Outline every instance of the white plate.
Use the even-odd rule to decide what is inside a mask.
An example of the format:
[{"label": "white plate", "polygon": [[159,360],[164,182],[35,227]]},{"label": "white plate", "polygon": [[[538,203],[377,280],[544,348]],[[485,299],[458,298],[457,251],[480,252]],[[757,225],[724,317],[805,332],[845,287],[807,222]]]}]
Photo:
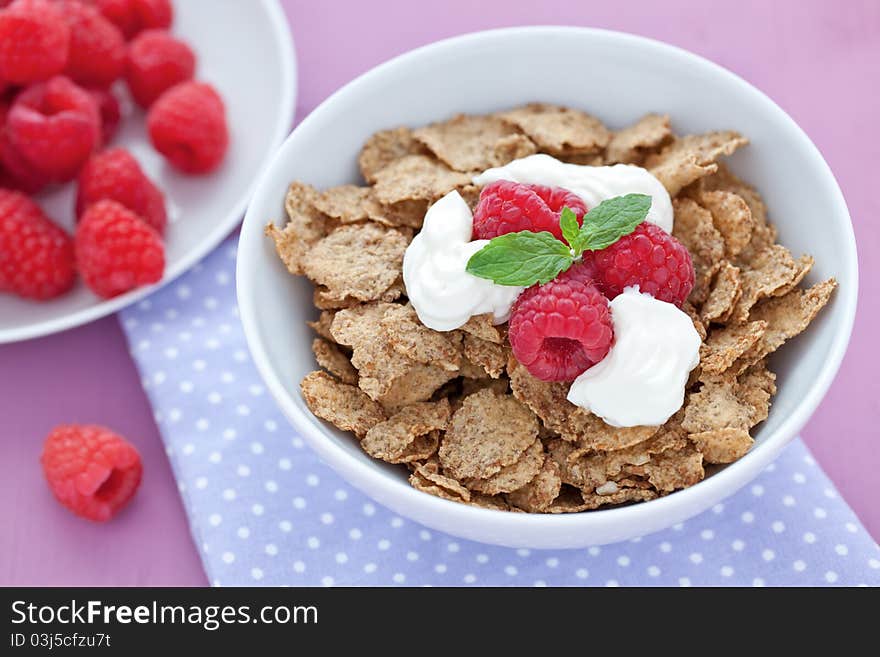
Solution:
[{"label": "white plate", "polygon": [[[850,216],[834,176],[813,144],[788,115],[763,94],[728,71],[697,56],[659,42],[620,33],[579,28],[537,27],[482,32],[439,42],[401,56],[361,76],[331,96],[296,128],[260,179],[243,225],[238,251],[237,280],[240,313],[253,359],[279,407],[322,459],[354,485],[398,513],[435,529],[473,540],[516,547],[561,549],[620,541],[671,526],[709,508],[759,474],[805,424],[830,385],[846,349],[854,319],[858,284],[857,258]],[[389,466],[369,457],[353,437],[315,418],[306,407],[297,383],[316,366],[310,347],[314,333],[304,323],[315,316],[310,283],[288,274],[262,230],[268,220],[282,221],[285,187],[295,178],[323,187],[358,181],[356,158],[362,142],[374,131],[403,124],[417,126],[461,112],[487,112],[537,100],[585,108],[614,128],[621,128],[649,111],[670,113],[674,127],[683,134],[721,128],[739,129],[752,143],[729,160],[733,170],[758,187],[780,232],[780,240],[797,254],[812,253],[817,261],[807,284],[835,275],[841,287],[810,328],[776,353],[771,363],[779,388],[768,418],[754,433],[756,444],[742,459],[690,488],[649,502],[587,513],[551,515],[500,512],[470,507],[421,493],[408,485],[406,468]]]},{"label": "white plate", "polygon": [[[151,148],[145,129],[144,112],[133,107],[113,145],[129,148],[149,176],[165,191],[170,221],[166,235],[166,269],[164,278],[158,285],[139,289],[110,300],[100,300],[79,281],[73,292],[49,302],[31,302],[0,293],[0,344],[22,340],[61,331],[106,316],[138,300],[183,273],[216,246],[238,224],[260,170],[288,132],[293,122],[297,77],[293,43],[283,10],[277,0],[238,2],[207,0],[176,1],[173,32],[188,41],[198,56],[197,77],[215,85],[224,97],[231,136],[229,151],[221,168],[207,176],[184,176],[173,169]],[[53,219],[72,232],[75,188],[70,184],[39,197],[39,201]]]}]

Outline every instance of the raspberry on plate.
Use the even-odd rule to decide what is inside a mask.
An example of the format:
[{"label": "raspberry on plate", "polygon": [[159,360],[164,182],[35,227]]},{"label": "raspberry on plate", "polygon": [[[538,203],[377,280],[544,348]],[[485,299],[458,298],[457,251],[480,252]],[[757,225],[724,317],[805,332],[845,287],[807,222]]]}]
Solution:
[{"label": "raspberry on plate", "polygon": [[51,221],[35,203],[21,193],[0,188],[0,291],[8,291],[28,299],[45,300],[59,296],[71,289],[75,281],[73,240],[65,231]]},{"label": "raspberry on plate", "polygon": [[86,0],[91,4],[96,6],[102,14],[120,30],[126,39],[130,39],[145,29],[166,29],[170,27],[173,21],[173,9],[170,0]]},{"label": "raspberry on plate", "polygon": [[112,91],[103,89],[90,89],[88,91],[97,105],[101,121],[101,138],[99,147],[105,146],[112,142],[118,130],[122,118],[121,107],[119,101]]},{"label": "raspberry on plate", "polygon": [[95,425],[71,425],[59,425],[53,429],[46,439],[40,459],[44,474],[53,494],[61,504],[77,515],[98,522],[109,520],[133,498],[141,482],[143,468],[140,456],[136,448],[119,435],[104,427]]},{"label": "raspberry on plate", "polygon": [[474,212],[474,239],[488,239],[508,233],[527,230],[534,232],[548,231],[559,239],[563,239],[559,223],[561,210],[567,206],[574,212],[580,224],[587,209],[582,199],[574,193],[562,188],[519,183],[502,180],[491,183],[482,189],[479,201]]},{"label": "raspberry on plate", "polygon": [[7,118],[10,107],[4,100],[0,100],[0,175],[0,187],[6,187],[19,190],[29,194],[34,194],[40,191],[46,184],[46,180],[29,166],[9,141],[6,125]]},{"label": "raspberry on plate", "polygon": [[17,84],[28,84],[46,79],[63,71],[67,62],[70,42],[70,30],[55,4],[46,0],[17,0],[8,7],[0,11],[0,79]]},{"label": "raspberry on plate", "polygon": [[65,21],[70,28],[70,49],[65,74],[77,83],[89,87],[106,88],[122,75],[124,70],[126,48],[125,41],[120,31],[97,10],[76,0],[63,0],[58,6]]},{"label": "raspberry on plate", "polygon": [[674,237],[653,223],[643,222],[631,233],[605,249],[594,252],[597,282],[609,299],[613,299],[627,287],[638,285],[641,292],[649,294],[660,300],[680,307],[692,291],[695,281],[695,275],[691,257],[686,247]]},{"label": "raspberry on plate", "polygon": [[43,176],[50,182],[65,182],[74,178],[97,145],[100,138],[100,116],[94,100],[87,92],[65,77],[57,76],[46,82],[33,85],[18,95],[9,112],[6,125],[8,139],[21,158],[33,171]]},{"label": "raspberry on plate", "polygon": [[177,168],[186,173],[196,174],[209,172],[219,166],[227,150],[229,138],[223,101],[215,89],[210,85],[198,82],[184,82],[166,91],[151,107],[147,121],[149,133],[153,146]]},{"label": "raspberry on plate", "polygon": [[130,44],[128,52],[125,75],[128,86],[134,99],[140,106],[147,108],[165,91],[182,82],[192,79],[195,71],[196,63],[195,55],[187,44],[163,30],[147,30],[138,35]]},{"label": "raspberry on plate", "polygon": [[111,298],[141,286],[158,282],[163,275],[165,262],[163,245],[158,233],[135,214],[117,202],[110,200],[102,200],[90,206],[81,217],[76,230],[75,241],[76,264],[86,284],[100,297]]},{"label": "raspberry on plate", "polygon": [[90,205],[102,200],[110,200],[115,201],[133,212],[162,235],[166,224],[166,213],[164,195],[143,172],[139,164],[129,152],[120,148],[114,148],[93,156],[80,172],[76,204],[76,214],[80,218]]},{"label": "raspberry on plate", "polygon": [[530,287],[522,293],[513,306],[509,322],[509,339],[514,356],[535,377],[544,381],[572,381],[589,368],[604,358],[610,348],[613,338],[613,328],[607,300],[593,282],[592,264],[589,259],[575,265],[548,283]]}]

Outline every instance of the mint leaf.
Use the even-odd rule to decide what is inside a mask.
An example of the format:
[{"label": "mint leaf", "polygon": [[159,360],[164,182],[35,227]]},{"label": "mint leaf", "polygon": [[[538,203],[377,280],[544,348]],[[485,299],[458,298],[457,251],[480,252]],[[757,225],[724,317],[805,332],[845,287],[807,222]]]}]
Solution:
[{"label": "mint leaf", "polygon": [[624,236],[630,234],[645,218],[651,206],[652,198],[644,194],[629,194],[608,199],[604,201],[584,215],[583,222],[577,237],[572,245],[577,255],[587,250],[595,251],[606,248]]},{"label": "mint leaf", "polygon": [[471,257],[467,264],[466,271],[477,277],[491,280],[499,285],[528,287],[536,283],[545,283],[553,279],[562,271],[571,266],[573,259],[570,248],[547,231],[537,233],[525,231],[510,233],[493,238],[489,243]]},{"label": "mint leaf", "polygon": [[574,212],[569,207],[563,207],[560,217],[560,226],[563,236],[572,248],[575,248],[575,243],[579,235],[580,225]]}]

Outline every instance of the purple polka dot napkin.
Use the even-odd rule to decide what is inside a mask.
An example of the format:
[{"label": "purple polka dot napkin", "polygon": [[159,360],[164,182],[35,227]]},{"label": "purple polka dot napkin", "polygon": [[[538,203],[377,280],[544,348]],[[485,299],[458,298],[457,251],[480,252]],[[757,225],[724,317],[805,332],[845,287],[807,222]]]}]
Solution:
[{"label": "purple polka dot napkin", "polygon": [[234,286],[236,242],[231,239],[179,280],[122,313],[122,322],[153,407],[209,580],[216,585],[596,586],[637,585],[682,586],[719,585],[756,586],[880,585],[880,550],[798,439],[750,485],[698,517],[665,531],[623,543],[580,550],[545,551],[503,548],[457,539],[396,516],[347,484],[317,458],[285,420],[263,386],[250,359],[237,314]]}]

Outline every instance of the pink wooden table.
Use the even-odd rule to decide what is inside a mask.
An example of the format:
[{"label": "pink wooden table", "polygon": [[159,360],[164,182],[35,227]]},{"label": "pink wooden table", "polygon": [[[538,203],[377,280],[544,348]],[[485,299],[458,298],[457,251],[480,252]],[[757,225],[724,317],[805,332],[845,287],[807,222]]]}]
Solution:
[{"label": "pink wooden table", "polygon": [[[877,444],[880,390],[876,344],[880,330],[880,196],[875,189],[880,151],[876,120],[880,113],[880,4],[875,0],[849,0],[844,3],[810,0],[715,2],[628,0],[607,1],[579,0],[458,0],[429,3],[395,0],[312,2],[308,0],[283,0],[297,43],[300,72],[299,113],[300,118],[341,85],[381,61],[434,40],[474,30],[525,24],[565,24],[611,28],[657,38],[701,54],[733,70],[770,95],[799,122],[820,148],[839,179],[854,219],[860,254],[861,279],[860,308],[851,347],[835,385],[804,432],[806,442],[875,538],[880,539],[880,451]],[[0,584],[189,585],[205,584],[180,501],[151,413],[115,317],[63,334],[18,345],[0,347],[0,515],[5,529],[0,533]],[[131,437],[145,457],[144,485],[131,509],[103,527],[76,519],[56,505],[43,485],[37,461],[42,438],[54,424],[67,421],[104,422]]]}]

